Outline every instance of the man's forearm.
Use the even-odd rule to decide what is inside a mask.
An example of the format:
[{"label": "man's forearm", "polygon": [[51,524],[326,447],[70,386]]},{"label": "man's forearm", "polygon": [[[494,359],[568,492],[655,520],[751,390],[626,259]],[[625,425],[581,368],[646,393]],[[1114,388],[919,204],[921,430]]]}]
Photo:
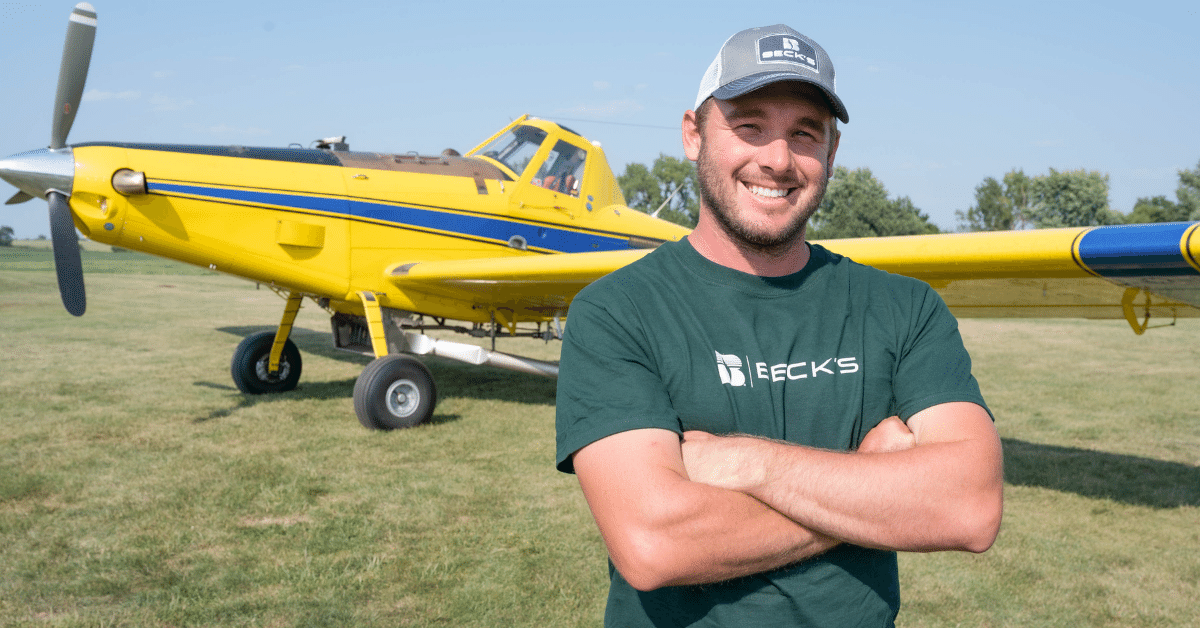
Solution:
[{"label": "man's forearm", "polygon": [[[630,563],[621,573],[637,588],[651,589],[666,586],[709,584],[772,570],[808,560],[838,545],[840,541],[812,531],[747,494],[688,482],[698,491],[680,491],[680,499],[689,499],[688,506],[674,511],[675,517],[658,519],[652,528],[645,529],[645,542],[654,548],[640,557],[640,569]],[[640,574],[650,577],[641,583],[633,580]]]},{"label": "man's forearm", "polygon": [[770,570],[810,558],[835,546],[839,542],[812,531],[746,494],[691,481],[684,470],[678,435],[663,430],[635,430],[608,437],[577,452],[573,459],[576,473],[614,564],[630,584],[645,591],[663,586],[712,583]]},{"label": "man's forearm", "polygon": [[887,453],[850,453],[826,451],[748,437],[721,438],[701,435],[683,447],[689,474],[700,481],[749,494],[809,529],[857,545],[898,550],[923,551],[951,549],[982,551],[991,545],[999,525],[1002,478],[999,444],[984,412],[985,427],[978,416],[966,419],[965,437],[931,432],[938,436],[911,448]]}]

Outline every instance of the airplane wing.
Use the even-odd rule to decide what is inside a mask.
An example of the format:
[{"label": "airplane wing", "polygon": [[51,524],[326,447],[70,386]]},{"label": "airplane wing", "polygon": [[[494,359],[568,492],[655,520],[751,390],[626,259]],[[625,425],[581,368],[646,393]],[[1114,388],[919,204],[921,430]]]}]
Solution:
[{"label": "airplane wing", "polygon": [[[1149,320],[1200,317],[1200,223],[1164,223],[1156,224],[832,240],[819,243],[860,263],[929,282],[943,297],[953,312],[963,318],[1060,317],[1127,320],[1137,334],[1145,330]],[[563,312],[577,292],[592,281],[646,254],[646,250],[425,262],[398,264],[388,269],[389,279],[400,289],[546,315]]]},{"label": "airplane wing", "polygon": [[627,250],[551,255],[534,255],[513,257],[434,261],[397,264],[385,271],[391,282],[403,291],[416,291],[434,296],[518,311],[529,311],[545,316],[564,314],[571,300],[586,285],[607,274],[644,256],[650,249]]},{"label": "airplane wing", "polygon": [[929,282],[942,296],[956,316],[965,318],[1052,317],[1126,319],[1139,335],[1150,320],[1200,316],[1200,223],[1164,223],[1154,224],[837,240],[821,242],[828,248],[862,263]]}]

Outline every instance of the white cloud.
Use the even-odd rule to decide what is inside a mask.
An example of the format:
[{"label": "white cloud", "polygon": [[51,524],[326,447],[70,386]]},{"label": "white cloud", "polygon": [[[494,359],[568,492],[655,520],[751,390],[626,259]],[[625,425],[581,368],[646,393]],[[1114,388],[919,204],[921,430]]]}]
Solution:
[{"label": "white cloud", "polygon": [[600,91],[607,90],[611,86],[609,82],[597,80],[593,82],[593,86],[595,90]]},{"label": "white cloud", "polygon": [[191,106],[195,102],[190,99],[184,99],[174,98],[161,94],[156,94],[150,98],[151,107],[153,111],[176,111],[184,109]]},{"label": "white cloud", "polygon": [[174,71],[168,71],[160,70],[152,73],[152,77],[155,79],[163,79],[168,78],[174,75]]},{"label": "white cloud", "polygon": [[136,100],[141,97],[141,93],[133,90],[118,92],[107,91],[96,89],[86,91],[82,98],[82,102],[95,102],[111,100]]},{"label": "white cloud", "polygon": [[609,101],[605,103],[580,105],[565,109],[557,110],[557,114],[598,118],[612,117],[641,111],[645,108],[637,100],[625,99]]}]

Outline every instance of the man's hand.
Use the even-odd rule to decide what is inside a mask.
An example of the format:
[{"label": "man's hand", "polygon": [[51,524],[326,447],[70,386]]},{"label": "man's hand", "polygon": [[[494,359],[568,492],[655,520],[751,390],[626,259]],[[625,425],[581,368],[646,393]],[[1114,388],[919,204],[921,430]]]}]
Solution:
[{"label": "man's hand", "polygon": [[896,416],[892,416],[885,419],[867,433],[857,450],[861,453],[888,453],[906,450],[916,446],[916,437],[906,424]]},{"label": "man's hand", "polygon": [[739,455],[743,451],[732,444],[733,437],[723,437],[700,431],[686,431],[682,444],[682,452],[685,469],[688,477],[691,481],[729,490],[743,490],[762,478],[743,477],[744,465],[739,464]]},{"label": "man's hand", "polygon": [[[731,490],[745,490],[764,479],[756,470],[757,466],[741,464],[741,456],[747,451],[738,445],[733,439],[758,437],[742,436],[735,437],[719,436],[700,431],[686,431],[682,445],[683,459],[689,480]],[[869,431],[856,451],[863,453],[888,453],[906,450],[916,446],[916,437],[906,424],[897,417],[893,416],[885,419]]]}]

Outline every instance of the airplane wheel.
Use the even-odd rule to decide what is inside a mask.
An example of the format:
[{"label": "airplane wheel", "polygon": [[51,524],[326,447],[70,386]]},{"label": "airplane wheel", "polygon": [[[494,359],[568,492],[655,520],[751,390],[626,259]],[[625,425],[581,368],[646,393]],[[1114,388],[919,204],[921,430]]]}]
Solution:
[{"label": "airplane wheel", "polygon": [[388,430],[413,427],[428,420],[432,416],[436,401],[436,389],[433,378],[423,363],[407,355],[389,355],[373,360],[363,371],[357,379],[353,395],[355,411],[361,423],[369,429]]},{"label": "airplane wheel", "polygon": [[272,376],[268,371],[270,352],[274,342],[275,332],[260,332],[246,337],[238,346],[234,353],[231,363],[231,375],[239,390],[248,394],[278,393],[293,390],[297,385],[301,372],[302,364],[299,350],[290,339],[286,342],[281,358],[279,372]]}]

